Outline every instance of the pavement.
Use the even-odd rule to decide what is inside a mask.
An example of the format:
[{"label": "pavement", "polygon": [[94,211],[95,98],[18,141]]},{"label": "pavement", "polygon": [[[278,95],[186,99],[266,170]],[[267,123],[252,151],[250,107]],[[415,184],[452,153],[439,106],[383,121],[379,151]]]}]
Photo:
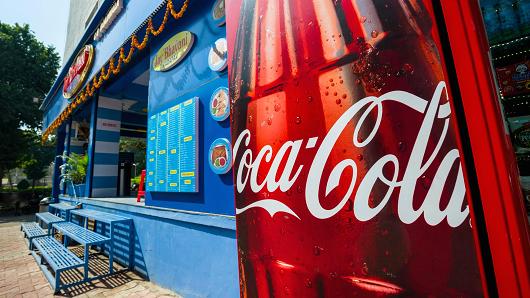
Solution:
[{"label": "pavement", "polygon": [[[34,220],[32,215],[23,217],[0,217],[0,298],[9,297],[54,297],[52,289],[30,252],[20,229],[21,222]],[[90,282],[61,291],[56,297],[139,297],[144,298],[167,297],[182,297],[172,292],[147,281],[132,271],[122,271],[106,278]],[[102,255],[91,256],[91,263],[95,263],[104,268],[101,264],[108,264],[108,259]],[[82,249],[73,248],[74,253],[82,253]],[[81,272],[72,272],[70,276],[78,276]]]}]

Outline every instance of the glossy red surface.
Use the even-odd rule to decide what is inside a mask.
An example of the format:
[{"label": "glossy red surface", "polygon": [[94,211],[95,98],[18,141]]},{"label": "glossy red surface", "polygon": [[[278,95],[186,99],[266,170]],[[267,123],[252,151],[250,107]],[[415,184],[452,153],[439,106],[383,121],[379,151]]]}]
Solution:
[{"label": "glossy red surface", "polygon": [[480,194],[480,200],[484,213],[488,242],[481,241],[481,246],[491,252],[494,269],[494,274],[499,294],[503,297],[530,297],[530,242],[528,220],[524,207],[514,153],[509,136],[504,124],[488,52],[488,45],[478,1],[457,1],[447,0],[441,2],[460,90],[465,115]]},{"label": "glossy red surface", "polygon": [[420,1],[327,1],[227,0],[227,36],[229,47],[230,94],[233,105],[231,124],[235,158],[233,170],[236,187],[237,226],[241,291],[241,297],[299,297],[444,296],[474,297],[484,295],[479,263],[476,257],[478,237],[474,235],[468,208],[469,197],[460,156],[462,152],[457,124],[451,112],[451,91],[444,87],[447,76],[440,53],[441,47],[431,5]]}]

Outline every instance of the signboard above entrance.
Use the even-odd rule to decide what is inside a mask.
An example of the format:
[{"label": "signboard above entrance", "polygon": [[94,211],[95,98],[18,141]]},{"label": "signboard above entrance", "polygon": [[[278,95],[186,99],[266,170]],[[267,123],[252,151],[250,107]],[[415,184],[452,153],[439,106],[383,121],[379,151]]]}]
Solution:
[{"label": "signboard above entrance", "polygon": [[94,56],[94,50],[92,45],[86,45],[79,53],[70,67],[67,75],[64,80],[63,87],[63,97],[68,99],[73,97],[82,86],[86,78],[91,67]]},{"label": "signboard above entrance", "polygon": [[168,71],[179,63],[186,56],[193,45],[194,41],[194,36],[191,32],[187,31],[183,31],[178,33],[169,39],[159,50],[153,60],[153,70],[158,71]]}]

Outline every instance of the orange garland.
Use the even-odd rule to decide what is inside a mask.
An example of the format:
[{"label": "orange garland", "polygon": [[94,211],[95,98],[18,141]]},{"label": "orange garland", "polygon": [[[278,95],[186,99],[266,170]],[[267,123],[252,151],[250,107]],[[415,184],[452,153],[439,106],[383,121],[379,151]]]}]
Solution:
[{"label": "orange garland", "polygon": [[151,17],[148,17],[146,31],[141,43],[139,43],[136,34],[133,34],[130,38],[131,42],[127,56],[125,56],[125,50],[123,46],[119,50],[119,56],[116,66],[115,64],[114,54],[107,62],[107,70],[104,65],[99,72],[99,79],[97,74],[90,80],[89,80],[84,90],[80,92],[54,121],[50,125],[45,131],[42,136],[42,140],[43,144],[47,140],[49,135],[63,123],[71,114],[74,110],[94,94],[94,92],[100,88],[111,76],[111,74],[118,75],[121,70],[122,63],[127,64],[130,62],[134,53],[135,49],[142,50],[146,47],[149,39],[149,35],[157,36],[164,31],[170,13],[175,20],[182,18],[188,7],[189,0],[185,0],[182,6],[178,12],[175,11],[172,0],[167,0],[166,8],[162,22],[157,30],[154,29],[153,22]]}]

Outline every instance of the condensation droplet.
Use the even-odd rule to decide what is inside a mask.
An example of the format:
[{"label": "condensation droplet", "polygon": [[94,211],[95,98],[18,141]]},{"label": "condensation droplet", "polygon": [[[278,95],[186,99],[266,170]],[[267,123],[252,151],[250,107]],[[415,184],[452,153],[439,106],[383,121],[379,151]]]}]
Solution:
[{"label": "condensation droplet", "polygon": [[302,120],[301,121],[301,117],[297,116],[295,119],[295,122],[296,124],[300,124]]},{"label": "condensation droplet", "polygon": [[346,93],[345,95],[344,93],[342,96],[343,99],[346,99],[347,97]]},{"label": "condensation droplet", "polygon": [[326,90],[325,95],[328,96],[329,94],[328,90],[327,92]]},{"label": "condensation droplet", "polygon": [[278,104],[275,104],[274,109],[277,113],[280,109],[281,108],[280,104],[276,103]]},{"label": "condensation droplet", "polygon": [[312,288],[313,285],[311,280],[310,279],[306,279],[305,284],[306,287],[308,288]]},{"label": "condensation droplet", "polygon": [[408,73],[411,74],[414,72],[414,69],[412,65],[408,63],[405,63],[403,66],[403,70]]},{"label": "condensation droplet", "polygon": [[297,192],[300,193],[304,192],[303,191],[303,188],[300,184],[297,188]]},{"label": "condensation droplet", "polygon": [[369,270],[368,266],[366,262],[364,262],[362,266],[362,272],[364,275],[368,275],[369,271]]},{"label": "condensation droplet", "polygon": [[421,177],[421,181],[420,179],[422,186],[426,189],[428,189],[429,188],[431,183],[431,179],[428,177],[424,175],[422,176]]},{"label": "condensation droplet", "polygon": [[336,99],[336,104],[340,104],[339,105],[341,104],[341,99]]},{"label": "condensation droplet", "polygon": [[268,117],[267,122],[268,125],[271,125],[272,123],[272,118],[270,117]]},{"label": "condensation droplet", "polygon": [[252,123],[253,118],[254,117],[250,116],[248,118],[249,123]]},{"label": "condensation droplet", "polygon": [[336,92],[334,92],[333,95],[336,96],[339,94]]},{"label": "condensation droplet", "polygon": [[358,154],[357,156],[357,160],[361,161],[362,159],[363,161],[363,155],[362,154]]},{"label": "condensation droplet", "polygon": [[307,99],[308,102],[311,102],[313,100],[312,96],[308,96]]},{"label": "condensation droplet", "polygon": [[318,246],[314,246],[313,250],[313,254],[316,256],[319,256],[323,250],[324,249]]},{"label": "condensation droplet", "polygon": [[379,34],[378,31],[374,30],[371,32],[371,36],[372,38],[376,38],[378,35]]},{"label": "condensation droplet", "polygon": [[362,23],[365,23],[367,19],[365,16],[363,16],[360,18],[360,22]]},{"label": "condensation droplet", "polygon": [[399,151],[403,152],[404,151],[406,150],[406,144],[404,142],[400,141],[399,143],[398,141],[398,147]]}]

